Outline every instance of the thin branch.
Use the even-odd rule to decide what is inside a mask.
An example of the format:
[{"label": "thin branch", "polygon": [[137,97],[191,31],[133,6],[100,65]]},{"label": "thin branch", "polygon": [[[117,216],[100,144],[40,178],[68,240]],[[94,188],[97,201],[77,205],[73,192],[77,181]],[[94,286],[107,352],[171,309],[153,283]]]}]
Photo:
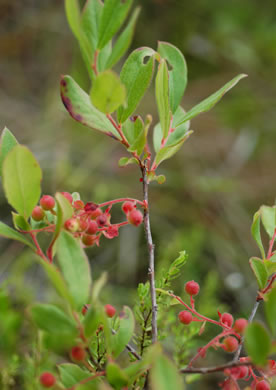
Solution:
[{"label": "thin branch", "polygon": [[252,362],[230,361],[232,362],[227,363],[223,365],[215,366],[211,367],[193,368],[188,368],[180,369],[180,373],[185,373],[183,374],[191,373],[195,373],[206,374],[216,372],[223,371],[228,368],[243,366],[252,366]]},{"label": "thin branch", "polygon": [[[136,351],[129,343],[128,345],[127,343],[126,348],[137,360],[141,360],[141,357]],[[112,334],[114,334],[114,335],[118,333],[113,329],[112,330]]]},{"label": "thin branch", "polygon": [[[157,328],[157,304],[156,299],[155,280],[154,257],[154,246],[152,238],[150,222],[149,208],[144,208],[144,226],[147,243],[148,247],[149,257],[149,276],[151,296],[152,312],[152,341],[153,343],[157,342],[158,335]],[[145,166],[142,170],[143,184],[143,194],[144,202],[148,203],[148,183],[146,173],[146,169]]]}]

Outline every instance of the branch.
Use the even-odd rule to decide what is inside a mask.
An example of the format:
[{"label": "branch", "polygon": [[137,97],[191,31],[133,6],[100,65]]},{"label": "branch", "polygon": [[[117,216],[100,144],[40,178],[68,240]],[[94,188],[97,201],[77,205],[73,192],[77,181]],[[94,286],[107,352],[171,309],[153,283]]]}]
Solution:
[{"label": "branch", "polygon": [[223,365],[215,366],[211,367],[193,368],[188,368],[180,369],[180,373],[185,373],[183,374],[191,373],[195,373],[206,374],[216,372],[223,371],[228,368],[243,366],[252,366],[252,363],[250,362],[232,361]]},{"label": "branch", "polygon": [[[157,328],[157,307],[155,285],[155,281],[154,258],[154,246],[152,238],[150,222],[149,208],[144,208],[144,226],[147,243],[148,247],[149,257],[149,270],[148,270],[150,285],[151,296],[152,312],[152,341],[153,343],[157,342],[158,335]],[[145,203],[148,204],[148,183],[146,173],[146,169],[145,166],[142,170],[143,186],[143,198]]]},{"label": "branch", "polygon": [[[138,360],[141,360],[141,357],[136,351],[130,344],[127,344],[125,348]],[[113,328],[112,330],[112,334],[116,334],[117,333]]]}]

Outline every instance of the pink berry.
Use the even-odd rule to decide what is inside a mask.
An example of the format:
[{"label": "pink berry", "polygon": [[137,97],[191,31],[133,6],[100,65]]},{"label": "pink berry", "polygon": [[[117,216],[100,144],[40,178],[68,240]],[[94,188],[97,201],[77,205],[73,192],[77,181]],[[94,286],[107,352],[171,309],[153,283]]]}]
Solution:
[{"label": "pink berry", "polygon": [[135,226],[139,226],[142,222],[143,221],[143,217],[142,213],[138,210],[137,209],[133,209],[133,210],[129,212],[128,217],[128,222],[131,224]]},{"label": "pink berry", "polygon": [[231,328],[234,320],[232,315],[228,313],[223,313],[220,320],[222,324],[226,325]]},{"label": "pink berry", "polygon": [[48,388],[52,387],[56,383],[56,379],[54,375],[52,373],[48,372],[45,372],[41,374],[39,379],[42,386],[46,388]]},{"label": "pink berry", "polygon": [[32,218],[36,221],[40,221],[44,218],[45,214],[43,209],[39,206],[35,206],[32,212]]},{"label": "pink berry", "polygon": [[193,318],[192,314],[188,311],[181,311],[178,315],[179,321],[182,323],[186,325],[190,324],[192,322]]},{"label": "pink berry", "polygon": [[97,225],[96,221],[92,220],[90,220],[88,224],[88,226],[86,232],[88,234],[93,234],[91,235],[95,234],[98,230],[98,223]]},{"label": "pink berry", "polygon": [[256,386],[256,390],[270,390],[270,386],[268,382],[264,380],[263,380],[259,382],[258,382]]},{"label": "pink berry", "polygon": [[247,326],[248,325],[248,321],[246,319],[242,318],[238,319],[237,319],[234,324],[234,329],[237,333],[241,333],[242,334]]},{"label": "pink berry", "polygon": [[239,369],[239,374],[238,379],[241,379],[247,377],[248,375],[249,370],[247,366],[240,366]]},{"label": "pink berry", "polygon": [[126,214],[127,214],[133,210],[135,205],[134,202],[128,201],[127,201],[123,203],[122,208],[123,212]]},{"label": "pink berry", "polygon": [[72,195],[68,192],[61,192],[61,193],[72,205],[73,199]]},{"label": "pink berry", "polygon": [[74,233],[78,231],[79,227],[79,221],[75,218],[71,218],[67,220],[66,220],[64,224],[65,229],[71,232],[72,233]]},{"label": "pink berry", "polygon": [[77,220],[79,225],[78,231],[80,232],[85,231],[88,227],[88,222],[84,219],[79,219]]},{"label": "pink berry", "polygon": [[228,352],[233,352],[237,350],[239,344],[237,339],[236,338],[232,336],[228,336],[223,340],[224,350]]},{"label": "pink berry", "polygon": [[107,216],[104,214],[100,215],[96,218],[96,220],[97,224],[102,227],[103,226],[107,223]]},{"label": "pink berry", "polygon": [[106,304],[105,306],[105,310],[106,314],[109,318],[111,318],[115,315],[116,311],[116,309],[111,305],[110,304]]},{"label": "pink berry", "polygon": [[54,208],[55,204],[55,200],[52,196],[48,195],[44,195],[40,200],[40,204],[43,209],[46,210],[52,210]]},{"label": "pink berry", "polygon": [[96,208],[96,209],[91,211],[89,214],[91,219],[95,219],[99,216],[103,214],[102,210],[100,208]]},{"label": "pink berry", "polygon": [[200,288],[198,283],[193,280],[188,282],[185,285],[185,290],[187,294],[192,295],[190,296],[197,295],[199,292]]},{"label": "pink berry", "polygon": [[84,349],[82,347],[78,346],[74,346],[71,350],[70,354],[72,359],[72,360],[77,361],[83,361],[85,359],[86,353]]},{"label": "pink berry", "polygon": [[96,242],[97,236],[94,235],[84,234],[82,236],[82,241],[84,245],[89,246],[93,246]]}]

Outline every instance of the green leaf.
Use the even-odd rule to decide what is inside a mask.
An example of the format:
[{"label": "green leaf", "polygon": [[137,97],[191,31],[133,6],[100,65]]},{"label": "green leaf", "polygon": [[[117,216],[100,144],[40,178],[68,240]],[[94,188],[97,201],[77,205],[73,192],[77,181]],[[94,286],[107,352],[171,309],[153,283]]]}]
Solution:
[{"label": "green leaf", "polygon": [[125,53],[129,47],[131,43],[137,19],[139,15],[140,11],[140,7],[136,7],[131,17],[129,22],[125,28],[116,41],[116,42],[113,48],[110,56],[107,61],[106,68],[110,68],[114,66],[120,59]]},{"label": "green leaf", "polygon": [[150,372],[150,381],[152,390],[168,390],[185,389],[184,384],[181,376],[178,371],[177,367],[164,355],[161,355],[156,358],[153,367]]},{"label": "green leaf", "polygon": [[268,273],[268,276],[272,275],[275,271],[276,273],[276,254],[274,254],[269,260],[265,259],[264,262],[266,268]]},{"label": "green leaf", "polygon": [[40,197],[41,190],[40,185],[42,177],[42,173],[38,163],[31,152],[24,146],[20,145],[15,145],[5,158],[3,165],[3,185],[6,197],[10,205],[21,215],[26,219],[30,216]]},{"label": "green leaf", "polygon": [[259,210],[254,214],[253,221],[253,222],[251,226],[251,231],[252,235],[256,242],[261,252],[262,257],[264,260],[265,256],[265,253],[261,237],[260,228],[260,210]]},{"label": "green leaf", "polygon": [[128,378],[125,372],[121,369],[119,365],[114,362],[112,362],[107,364],[106,371],[106,376],[108,381],[114,388],[120,390],[124,385],[125,387],[128,383]]},{"label": "green leaf", "polygon": [[[130,115],[134,112],[145,93],[150,84],[154,69],[154,57],[155,52],[153,49],[146,47],[141,48],[137,49],[130,54],[125,63],[120,74],[121,81],[126,87],[127,92],[126,107],[121,106],[118,110],[118,121],[121,123],[125,122]],[[149,57],[148,61],[144,63],[146,57]]]},{"label": "green leaf", "polygon": [[121,157],[118,163],[119,167],[124,167],[130,164],[135,164],[139,165],[139,164],[136,158],[132,157],[130,158],[126,157],[122,157],[122,159]]},{"label": "green leaf", "polygon": [[184,56],[178,48],[171,44],[166,42],[158,42],[158,52],[161,56],[163,58],[167,60],[170,66],[169,69],[169,104],[173,114],[175,113],[180,103],[184,93],[187,83],[187,67]]},{"label": "green leaf", "polygon": [[266,285],[268,278],[268,273],[264,263],[261,259],[253,257],[249,260],[249,262],[251,267],[256,277],[260,289],[264,289],[264,288]]},{"label": "green leaf", "polygon": [[9,130],[7,127],[5,127],[1,135],[0,157],[0,176],[2,176],[2,168],[3,162],[7,154],[12,150],[14,146],[18,144],[17,140]]},{"label": "green leaf", "polygon": [[96,304],[94,303],[93,303],[85,315],[83,322],[84,328],[84,332],[86,337],[90,337],[91,336],[95,333],[99,326],[104,320],[105,316],[102,308]]},{"label": "green leaf", "polygon": [[122,127],[122,131],[127,140],[130,145],[133,145],[137,140],[140,136],[142,132],[143,134],[144,123],[141,117],[137,115],[129,118],[124,122]]},{"label": "green leaf", "polygon": [[114,138],[118,139],[118,135],[116,131],[110,122],[103,113],[98,110],[92,105],[89,95],[79,87],[79,85],[69,76],[63,76],[61,80],[61,96],[65,107],[73,118],[74,119],[84,125],[91,128],[102,132]]},{"label": "green leaf", "polygon": [[96,78],[93,84],[92,89],[90,94],[91,100],[93,105],[102,112],[109,114],[113,112],[122,104],[123,104],[126,98],[126,91],[125,86],[121,83],[120,79],[116,74],[116,73],[108,69],[107,71],[100,73]]},{"label": "green leaf", "polygon": [[98,299],[98,297],[102,289],[105,285],[107,281],[107,273],[105,272],[103,272],[101,276],[93,283],[92,296],[91,302],[96,303]]},{"label": "green leaf", "polygon": [[267,331],[261,324],[255,322],[248,325],[245,331],[245,343],[246,349],[253,362],[254,363],[260,365],[265,365],[270,349],[270,338]]},{"label": "green leaf", "polygon": [[18,241],[28,246],[33,250],[36,251],[36,247],[22,234],[21,234],[7,225],[2,222],[0,222],[0,236],[10,239]]},{"label": "green leaf", "polygon": [[268,295],[267,301],[265,303],[265,312],[267,321],[274,336],[275,338],[276,332],[276,287],[274,287]]},{"label": "green leaf", "polygon": [[75,302],[78,309],[81,309],[83,305],[87,303],[90,293],[92,281],[91,280],[90,267],[86,256],[83,249],[80,246],[80,242],[67,232],[63,231],[60,235],[58,240],[57,247],[58,262],[59,262],[63,275],[68,285],[69,290]]},{"label": "green leaf", "polygon": [[49,304],[37,304],[32,307],[31,312],[31,316],[37,327],[45,331],[53,333],[71,333],[77,335],[78,331],[75,324],[73,320],[69,317],[60,309],[56,306]]},{"label": "green leaf", "polygon": [[226,84],[220,89],[207,98],[187,112],[185,116],[176,126],[177,127],[187,121],[204,112],[206,112],[210,110],[224,95],[226,93],[236,85],[242,78],[246,77],[248,76],[244,74],[240,74],[234,78]]},{"label": "green leaf", "polygon": [[89,371],[84,371],[83,369],[76,365],[71,363],[64,363],[58,365],[58,369],[59,371],[62,384],[67,388],[72,387],[82,380],[91,377],[91,373],[87,372]]},{"label": "green leaf", "polygon": [[81,28],[87,39],[89,43],[90,49],[90,61],[94,60],[93,59],[94,53],[96,49],[98,40],[98,32],[99,26],[103,5],[100,0],[87,0],[83,9],[81,17]]},{"label": "green leaf", "polygon": [[131,339],[133,335],[135,323],[134,318],[134,316],[130,308],[126,306],[124,306],[123,311],[120,313],[119,318],[120,318],[119,329],[112,337],[112,354],[114,358],[117,358],[123,351]]},{"label": "green leaf", "polygon": [[132,4],[133,0],[105,0],[104,5],[103,11],[101,17],[99,29],[98,49],[102,49],[112,38],[120,28],[126,18]]},{"label": "green leaf", "polygon": [[[176,128],[175,128],[177,123],[184,117],[186,113],[184,109],[182,107],[178,107],[174,115],[173,114],[172,128],[175,130],[171,133],[170,133],[168,137],[166,142],[166,146],[168,146],[176,144],[185,136],[189,129],[190,123],[189,121],[186,122]],[[153,136],[154,148],[157,153],[160,149],[163,136],[163,135],[160,123],[158,123],[154,128],[154,138]]]},{"label": "green leaf", "polygon": [[272,238],[274,234],[276,226],[275,222],[276,220],[276,208],[275,206],[271,207],[267,206],[261,206],[260,211],[261,215],[261,219],[264,227],[266,231],[270,238]]},{"label": "green leaf", "polygon": [[20,215],[13,212],[12,213],[12,217],[14,226],[17,230],[21,230],[26,231],[30,230],[31,228],[30,224],[28,223],[24,217]]},{"label": "green leaf", "polygon": [[185,135],[179,142],[173,145],[162,147],[157,153],[155,159],[155,163],[157,167],[162,161],[163,161],[170,158],[175,154],[176,154],[183,144],[189,137],[193,132],[194,131],[190,130]]},{"label": "green leaf", "polygon": [[169,98],[169,75],[166,61],[161,59],[158,69],[156,77],[155,87],[155,91],[156,99],[158,110],[161,126],[163,137],[164,139],[168,136],[172,114],[170,109]]}]

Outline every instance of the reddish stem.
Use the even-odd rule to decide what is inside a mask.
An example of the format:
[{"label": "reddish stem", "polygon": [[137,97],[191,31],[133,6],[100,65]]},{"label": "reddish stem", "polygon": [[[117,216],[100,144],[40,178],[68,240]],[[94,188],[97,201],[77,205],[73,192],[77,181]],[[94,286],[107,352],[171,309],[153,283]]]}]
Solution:
[{"label": "reddish stem", "polygon": [[105,371],[100,371],[96,373],[94,374],[96,375],[91,376],[80,381],[78,383],[71,387],[66,389],[67,390],[75,390],[78,385],[85,384],[95,379],[100,376],[105,376]]},{"label": "reddish stem", "polygon": [[128,149],[129,145],[129,144],[122,131],[121,126],[122,125],[118,125],[110,114],[106,114],[106,116],[112,124],[113,126],[117,131],[121,137],[122,139],[121,141]]},{"label": "reddish stem", "polygon": [[97,59],[99,52],[98,50],[95,50],[93,62],[92,66],[91,66],[96,76],[98,75],[97,66]]},{"label": "reddish stem", "polygon": [[30,231],[29,233],[37,249],[36,254],[37,252],[37,255],[41,257],[41,258],[47,262],[49,262],[49,260],[44,254],[38,242],[36,237],[36,233],[34,233]]},{"label": "reddish stem", "polygon": [[268,249],[267,259],[270,259],[272,255],[273,246],[275,241],[276,235],[276,228],[274,232],[274,233],[269,245],[269,251]]},{"label": "reddish stem", "polygon": [[267,285],[261,292],[263,294],[267,293],[270,289],[272,287],[273,283],[274,282],[276,278],[276,274],[274,274],[269,281]]},{"label": "reddish stem", "polygon": [[144,208],[145,208],[145,203],[136,199],[132,198],[120,198],[116,199],[99,204],[98,203],[98,207],[104,207],[108,205],[110,205],[127,201],[129,201],[137,203]]}]

